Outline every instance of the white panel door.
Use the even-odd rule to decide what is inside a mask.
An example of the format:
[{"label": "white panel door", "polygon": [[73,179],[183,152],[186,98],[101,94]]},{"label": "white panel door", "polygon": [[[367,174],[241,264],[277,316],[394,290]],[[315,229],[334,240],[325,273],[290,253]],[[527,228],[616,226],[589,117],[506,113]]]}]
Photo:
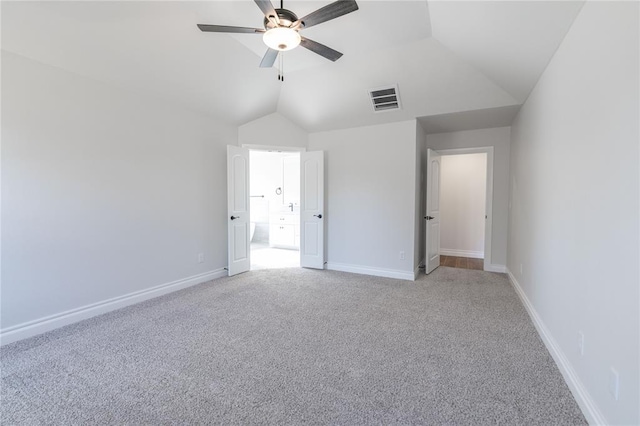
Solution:
[{"label": "white panel door", "polygon": [[319,151],[301,152],[300,162],[301,188],[300,194],[301,198],[300,217],[300,263],[302,267],[324,269],[324,161],[324,151]]},{"label": "white panel door", "polygon": [[227,172],[228,194],[228,275],[231,276],[250,270],[250,241],[249,198],[249,149],[233,146],[227,146]]},{"label": "white panel door", "polygon": [[440,244],[440,193],[441,155],[435,151],[428,149],[427,156],[426,177],[427,175],[426,210],[426,249],[427,255],[425,272],[428,274],[440,265],[440,256],[439,252]]}]

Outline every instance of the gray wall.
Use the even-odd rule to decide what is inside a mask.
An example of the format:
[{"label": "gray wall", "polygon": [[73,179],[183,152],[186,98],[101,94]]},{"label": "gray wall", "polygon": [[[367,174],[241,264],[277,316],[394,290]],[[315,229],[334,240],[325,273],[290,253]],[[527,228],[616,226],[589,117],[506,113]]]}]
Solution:
[{"label": "gray wall", "polygon": [[437,150],[494,146],[494,159],[493,166],[494,170],[493,183],[493,204],[491,261],[493,265],[505,266],[507,262],[507,243],[509,188],[509,160],[510,128],[506,127],[454,132],[427,135],[426,140],[427,147]]},{"label": "gray wall", "polygon": [[[226,267],[226,144],[236,144],[236,128],[219,123],[209,118],[104,84],[3,51],[2,62],[2,329],[7,328],[177,280]],[[197,253],[204,253],[204,263],[197,263]]]},{"label": "gray wall", "polygon": [[[512,125],[510,238],[508,267],[522,289],[556,347],[556,357],[563,360],[566,377],[573,378],[574,392],[591,405],[594,423],[625,425],[640,424],[639,287],[639,106],[639,30],[638,26],[639,6],[636,2],[587,2]],[[615,400],[609,389],[612,368],[619,374],[619,400]],[[579,331],[584,334],[584,355],[578,351]]]},{"label": "gray wall", "polygon": [[[412,279],[414,271],[415,217],[417,203],[416,196],[416,121],[412,121],[309,134],[309,150],[325,150],[327,199],[326,203],[328,267],[362,273],[385,274]],[[399,258],[400,251],[404,251],[404,259]]]}]

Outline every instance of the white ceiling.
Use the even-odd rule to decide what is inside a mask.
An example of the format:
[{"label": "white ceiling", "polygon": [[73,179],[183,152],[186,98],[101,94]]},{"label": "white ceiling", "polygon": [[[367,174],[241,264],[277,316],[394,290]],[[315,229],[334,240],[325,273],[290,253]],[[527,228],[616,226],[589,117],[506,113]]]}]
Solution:
[{"label": "white ceiling", "polygon": [[[403,13],[412,18],[412,22],[419,22],[419,25],[407,26],[407,23],[399,19],[391,20],[382,12],[381,2],[359,1],[359,10],[346,17],[342,17],[302,31],[302,35],[344,53],[348,52],[362,54],[399,45],[411,41],[431,36],[430,22],[426,1],[411,1],[401,2]],[[217,4],[216,9],[203,18],[207,22],[261,28],[264,17],[253,2],[237,2]],[[285,71],[289,72],[326,65],[327,60],[301,47],[285,54]],[[286,8],[295,12],[300,18],[326,5],[332,1],[287,1],[283,2]],[[230,35],[258,55],[257,64],[265,53],[266,47],[260,36],[241,34]],[[279,1],[273,0],[273,5],[279,5]],[[387,11],[390,2],[385,2]],[[380,30],[383,26],[385,31]]]},{"label": "white ceiling", "polygon": [[429,2],[433,28],[433,36],[516,98],[520,103],[524,102],[570,27],[584,2],[568,1],[478,1],[454,2],[436,1]]},{"label": "white ceiling", "polygon": [[[280,113],[307,131],[318,131],[468,111],[491,109],[521,104],[526,98],[574,20],[584,2],[498,1],[386,1],[358,0],[361,10],[303,31],[303,35],[345,53],[341,59],[333,63],[300,47],[285,55],[285,83],[276,80],[277,70],[257,68],[265,49],[259,35],[203,33],[196,28],[197,23],[260,27],[263,19],[260,11],[252,0],[200,2],[189,1],[59,2],[2,2],[2,49],[126,89],[150,94],[238,125],[274,112]],[[368,98],[368,89],[398,83],[403,109],[395,112],[373,113]],[[306,1],[285,1],[285,7],[302,16],[330,2]]]}]

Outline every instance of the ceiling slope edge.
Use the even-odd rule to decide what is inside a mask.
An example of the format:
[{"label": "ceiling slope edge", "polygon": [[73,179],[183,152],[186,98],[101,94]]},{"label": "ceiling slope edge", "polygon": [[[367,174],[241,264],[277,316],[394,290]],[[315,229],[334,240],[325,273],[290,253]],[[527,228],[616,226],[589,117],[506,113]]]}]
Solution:
[{"label": "ceiling slope edge", "polygon": [[576,0],[576,3],[580,3],[580,6],[577,12],[573,17],[570,24],[566,29],[559,42],[546,62],[543,67],[541,71],[531,86],[530,89],[526,95],[522,100],[521,104],[524,105],[542,77],[545,73],[549,65],[564,42],[566,38],[578,17],[581,13],[583,8],[586,3],[586,0]]},{"label": "ceiling slope edge", "polygon": [[522,105],[511,105],[498,107],[454,112],[429,116],[418,117],[417,120],[423,130],[427,134],[433,134],[501,127],[510,127]]},{"label": "ceiling slope edge", "polygon": [[53,64],[47,63],[36,58],[1,47],[0,50],[0,55],[2,55],[3,68],[9,63],[8,59],[12,57],[19,61],[25,61],[40,67],[50,68],[55,71],[71,75],[80,80],[90,82],[131,96],[135,96],[149,101],[158,102],[168,107],[181,110],[209,119],[213,119],[219,123],[234,127],[238,127],[238,123],[231,120],[228,120],[206,111],[194,107],[189,104],[176,99],[171,98],[155,92],[122,84],[118,82],[106,80],[82,73]]},{"label": "ceiling slope edge", "polygon": [[524,103],[524,100],[520,101],[517,93],[514,93],[506,88],[495,78],[491,75],[483,71],[471,62],[458,53],[455,52],[446,45],[445,43],[434,36],[433,39],[436,40],[453,55],[457,56],[459,60],[460,60],[466,63],[466,65],[473,69],[480,74],[481,74],[489,81],[499,88],[512,99],[514,104],[520,105]]},{"label": "ceiling slope edge", "polygon": [[[516,105],[520,103],[507,92],[433,38],[427,38],[406,45],[345,59],[343,63],[295,74],[283,86],[277,111],[310,133],[403,121],[419,117],[463,111]],[[373,112],[368,90],[388,84],[398,84],[403,109],[384,112]]]},{"label": "ceiling slope edge", "polygon": [[277,112],[273,112],[246,123],[238,127],[238,139],[239,145],[247,144],[256,145],[283,146],[307,147],[309,133],[287,117]]},{"label": "ceiling slope edge", "polygon": [[[265,84],[272,79],[260,73],[253,54],[247,51],[231,37],[206,37],[195,27],[193,11],[187,6],[196,2],[70,2],[10,2],[2,4],[2,49],[59,69],[130,92],[146,95],[234,126],[276,109],[279,86]],[[96,21],[78,18],[88,16],[101,18]],[[126,19],[131,12],[136,19]],[[258,91],[263,96],[250,96]]]},{"label": "ceiling slope edge", "polygon": [[548,1],[523,1],[514,2],[502,1],[488,2],[431,2],[430,9],[433,25],[433,36],[453,52],[481,71],[490,79],[509,93],[520,103],[524,103],[535,86],[584,5],[584,0]]}]

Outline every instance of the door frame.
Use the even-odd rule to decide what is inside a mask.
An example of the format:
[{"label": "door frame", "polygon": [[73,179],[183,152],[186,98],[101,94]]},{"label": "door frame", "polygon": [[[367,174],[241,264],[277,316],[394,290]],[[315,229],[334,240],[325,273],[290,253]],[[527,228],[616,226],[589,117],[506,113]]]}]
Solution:
[{"label": "door frame", "polygon": [[449,149],[439,149],[436,151],[443,156],[471,154],[478,153],[487,153],[487,159],[486,194],[485,206],[486,216],[485,224],[484,259],[484,263],[483,267],[484,271],[492,271],[491,253],[492,241],[493,203],[493,178],[494,170],[493,166],[494,158],[494,146],[488,146],[486,147],[463,148]]},{"label": "door frame", "polygon": [[[249,152],[253,151],[272,152],[295,152],[302,153],[307,151],[306,147],[284,146],[265,145],[257,144],[241,144],[241,147],[249,150]],[[249,169],[249,182],[251,177],[251,172]],[[250,203],[249,206],[249,215],[251,214],[250,209]],[[249,266],[251,271],[251,263]],[[303,267],[300,264],[299,268]],[[301,253],[300,247],[299,252]]]},{"label": "door frame", "polygon": [[251,151],[267,151],[272,152],[270,151],[283,152],[305,152],[308,150],[304,147],[277,146],[268,145],[252,144],[242,144],[241,146],[250,150]]}]

